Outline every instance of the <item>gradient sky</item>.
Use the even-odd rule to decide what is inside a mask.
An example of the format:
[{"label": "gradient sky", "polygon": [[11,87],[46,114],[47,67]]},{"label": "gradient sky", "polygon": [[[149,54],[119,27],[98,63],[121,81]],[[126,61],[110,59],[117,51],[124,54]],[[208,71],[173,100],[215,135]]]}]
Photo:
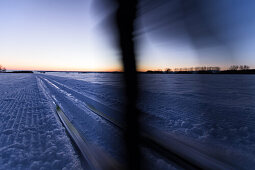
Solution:
[{"label": "gradient sky", "polygon": [[[121,64],[118,53],[114,43],[114,31],[109,30],[108,23],[110,15],[114,6],[111,5],[112,9],[101,0],[0,0],[0,64],[11,70],[17,69],[36,70],[54,70],[113,71],[121,69]],[[156,3],[151,0],[142,0],[139,7],[139,16],[136,23],[137,35],[135,39],[137,44],[138,66],[139,70],[156,69],[163,69],[167,67],[187,67],[205,65],[227,67],[232,64],[246,64],[255,68],[254,48],[255,44],[255,3],[253,0],[207,0],[203,7],[203,15],[217,34],[217,40],[220,39],[220,44],[218,41],[202,47],[194,45],[194,41],[185,28],[182,20],[172,22],[169,13],[176,5],[163,0],[161,1],[161,5]],[[210,38],[202,41],[206,44],[212,40]]]}]

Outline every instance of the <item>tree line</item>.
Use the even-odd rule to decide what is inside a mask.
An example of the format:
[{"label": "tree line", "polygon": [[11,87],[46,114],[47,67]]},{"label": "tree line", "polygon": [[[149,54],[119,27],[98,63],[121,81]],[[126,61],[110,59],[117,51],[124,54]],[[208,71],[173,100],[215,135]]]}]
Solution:
[{"label": "tree line", "polygon": [[237,65],[233,65],[231,66],[230,66],[229,70],[248,70],[251,68],[247,65],[239,65],[241,66]]},{"label": "tree line", "polygon": [[167,68],[163,70],[162,69],[152,70],[148,70],[145,72],[150,73],[250,73],[255,71],[254,69],[249,69],[251,68],[247,65],[231,65],[228,69],[224,70],[220,70],[222,69],[219,67],[206,66],[198,67],[192,67],[178,68],[170,69],[172,68]]}]

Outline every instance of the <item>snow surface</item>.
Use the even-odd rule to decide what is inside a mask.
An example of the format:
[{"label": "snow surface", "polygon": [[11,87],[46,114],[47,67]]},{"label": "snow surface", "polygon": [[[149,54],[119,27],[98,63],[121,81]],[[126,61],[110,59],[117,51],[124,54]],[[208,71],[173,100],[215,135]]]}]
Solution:
[{"label": "snow surface", "polygon": [[48,169],[81,169],[80,162],[68,138],[64,129],[58,119],[54,116],[55,112],[52,104],[46,97],[41,89],[38,85],[37,79],[34,74],[0,74],[0,152],[0,169],[4,170],[15,169],[41,169],[39,170]]},{"label": "snow surface", "polygon": [[[121,111],[124,104],[123,88],[121,74],[99,73],[47,73],[45,74],[14,74],[8,75],[0,74],[0,111],[1,117],[0,128],[1,132],[0,141],[0,167],[28,169],[32,166],[45,167],[60,166],[69,169],[80,167],[80,164],[64,131],[62,126],[54,116],[54,108],[51,101],[57,102],[70,121],[88,141],[121,163],[125,163],[125,156],[124,143],[120,129],[94,112],[93,108],[101,112],[110,119],[123,123],[123,116]],[[208,146],[212,150],[219,150],[230,156],[230,160],[233,155],[239,155],[238,164],[245,169],[253,169],[255,165],[255,113],[255,75],[195,75],[139,74],[140,97],[137,106],[145,113],[140,120],[145,127],[153,127],[165,133],[183,135],[191,141]],[[150,164],[150,169],[169,169],[178,168],[148,149],[144,149],[144,161]],[[46,149],[52,154],[51,159],[45,156]],[[54,160],[58,160],[61,162],[53,164]],[[17,152],[21,154],[13,154]]]},{"label": "snow surface", "polygon": [[255,123],[255,75],[143,75],[141,89],[145,90],[141,95],[140,108],[153,117],[155,117],[155,119],[148,117],[146,122],[153,126],[159,127],[166,131],[173,131],[201,140],[199,141],[218,143],[228,147],[237,148],[254,155],[255,153],[255,133],[254,129]]},{"label": "snow surface", "polygon": [[[122,131],[114,125],[93,112],[88,108],[88,104],[94,108],[96,108],[107,112],[109,117],[114,116],[110,114],[116,112],[116,110],[111,109],[104,103],[99,102],[98,97],[93,93],[93,89],[97,88],[93,86],[89,86],[81,93],[72,89],[71,86],[67,86],[65,80],[63,85],[63,82],[58,79],[60,77],[55,77],[40,75],[39,78],[40,83],[48,94],[56,101],[71,122],[77,129],[85,138],[89,142],[98,147],[102,150],[110,153],[112,157],[122,163],[126,163],[124,161],[125,154],[123,145],[124,143],[122,135]],[[85,83],[84,81],[81,82]]]},{"label": "snow surface", "polygon": [[[140,97],[138,106],[145,114],[142,118],[143,125],[154,127],[168,133],[182,134],[202,144],[215,147],[223,148],[222,151],[230,156],[238,154],[246,160],[240,160],[239,165],[248,169],[255,166],[255,113],[255,75],[183,75],[157,74],[141,74],[139,78],[140,82]],[[82,110],[76,110],[81,114],[73,115],[71,110],[66,109],[69,117],[85,135],[105,150],[111,153],[113,157],[121,157],[123,151],[118,151],[110,146],[118,146],[119,141],[115,143],[110,139],[112,135],[119,140],[120,133],[113,126],[101,119],[93,117],[93,113],[89,114],[92,119],[87,119],[86,108],[79,107],[83,101],[87,101],[95,106],[100,108],[104,111],[106,107],[115,110],[120,110],[124,102],[122,91],[121,74],[97,73],[87,73],[83,74],[73,73],[52,73],[40,75],[42,79],[46,79],[63,90],[68,93],[65,100],[59,95],[59,102],[64,103],[67,98]],[[97,122],[101,121],[104,126],[97,124],[91,123],[92,128],[88,130],[88,126],[93,119]],[[44,80],[47,87],[53,91],[54,87]],[[95,133],[90,132],[94,127]],[[59,93],[55,87],[55,94]],[[75,107],[68,106],[70,109]],[[103,132],[107,132],[108,136]],[[79,119],[85,116],[85,118]]]}]

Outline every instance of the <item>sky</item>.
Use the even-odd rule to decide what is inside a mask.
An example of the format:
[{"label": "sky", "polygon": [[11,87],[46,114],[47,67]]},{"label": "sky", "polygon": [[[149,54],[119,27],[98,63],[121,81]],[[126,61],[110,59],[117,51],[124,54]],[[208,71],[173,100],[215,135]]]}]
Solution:
[{"label": "sky", "polygon": [[[114,42],[116,33],[111,25],[112,14],[116,6],[112,3],[105,3],[109,1],[97,0],[0,0],[0,64],[11,70],[51,70],[74,71],[118,71],[122,69],[119,52]],[[218,66],[226,68],[233,64],[246,64],[255,69],[254,46],[255,48],[255,14],[253,11],[255,4],[254,0],[208,0],[204,3],[200,4],[199,8],[195,7],[192,13],[184,13],[183,7],[180,0],[140,0],[138,7],[138,15],[135,27],[136,28],[135,37],[138,69],[142,71],[153,69],[158,69],[182,67],[204,66]]]}]

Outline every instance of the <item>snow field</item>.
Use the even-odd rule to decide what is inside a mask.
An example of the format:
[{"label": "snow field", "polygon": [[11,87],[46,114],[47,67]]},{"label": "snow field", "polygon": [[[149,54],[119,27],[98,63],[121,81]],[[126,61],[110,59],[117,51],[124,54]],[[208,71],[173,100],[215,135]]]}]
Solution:
[{"label": "snow field", "polygon": [[65,131],[61,124],[54,115],[54,109],[41,90],[38,86],[36,76],[32,74],[0,74],[0,144],[0,169],[6,170],[7,169],[67,169],[81,169],[81,166],[78,157],[75,152]]},{"label": "snow field", "polygon": [[[241,166],[245,166],[247,169],[254,166],[255,162],[253,158],[255,153],[254,146],[255,133],[254,129],[255,121],[255,75],[157,75],[144,74],[140,75],[140,98],[137,106],[145,113],[142,118],[141,122],[146,126],[153,127],[164,132],[184,135],[192,140],[196,140],[198,143],[221,148],[221,151],[229,155],[236,155],[243,158],[238,161]],[[39,75],[49,80],[62,89],[66,88],[74,91],[106,105],[111,108],[118,110],[123,103],[123,96],[120,92],[122,87],[118,85],[117,81],[122,79],[116,76],[111,84],[109,77],[113,75],[101,73],[98,79],[98,74],[74,74],[62,74],[58,77],[56,72],[54,75]],[[80,129],[84,129],[82,125],[80,122]],[[75,95],[71,91],[70,95]],[[70,111],[70,119],[72,115]],[[76,117],[77,121],[80,118]]]}]

